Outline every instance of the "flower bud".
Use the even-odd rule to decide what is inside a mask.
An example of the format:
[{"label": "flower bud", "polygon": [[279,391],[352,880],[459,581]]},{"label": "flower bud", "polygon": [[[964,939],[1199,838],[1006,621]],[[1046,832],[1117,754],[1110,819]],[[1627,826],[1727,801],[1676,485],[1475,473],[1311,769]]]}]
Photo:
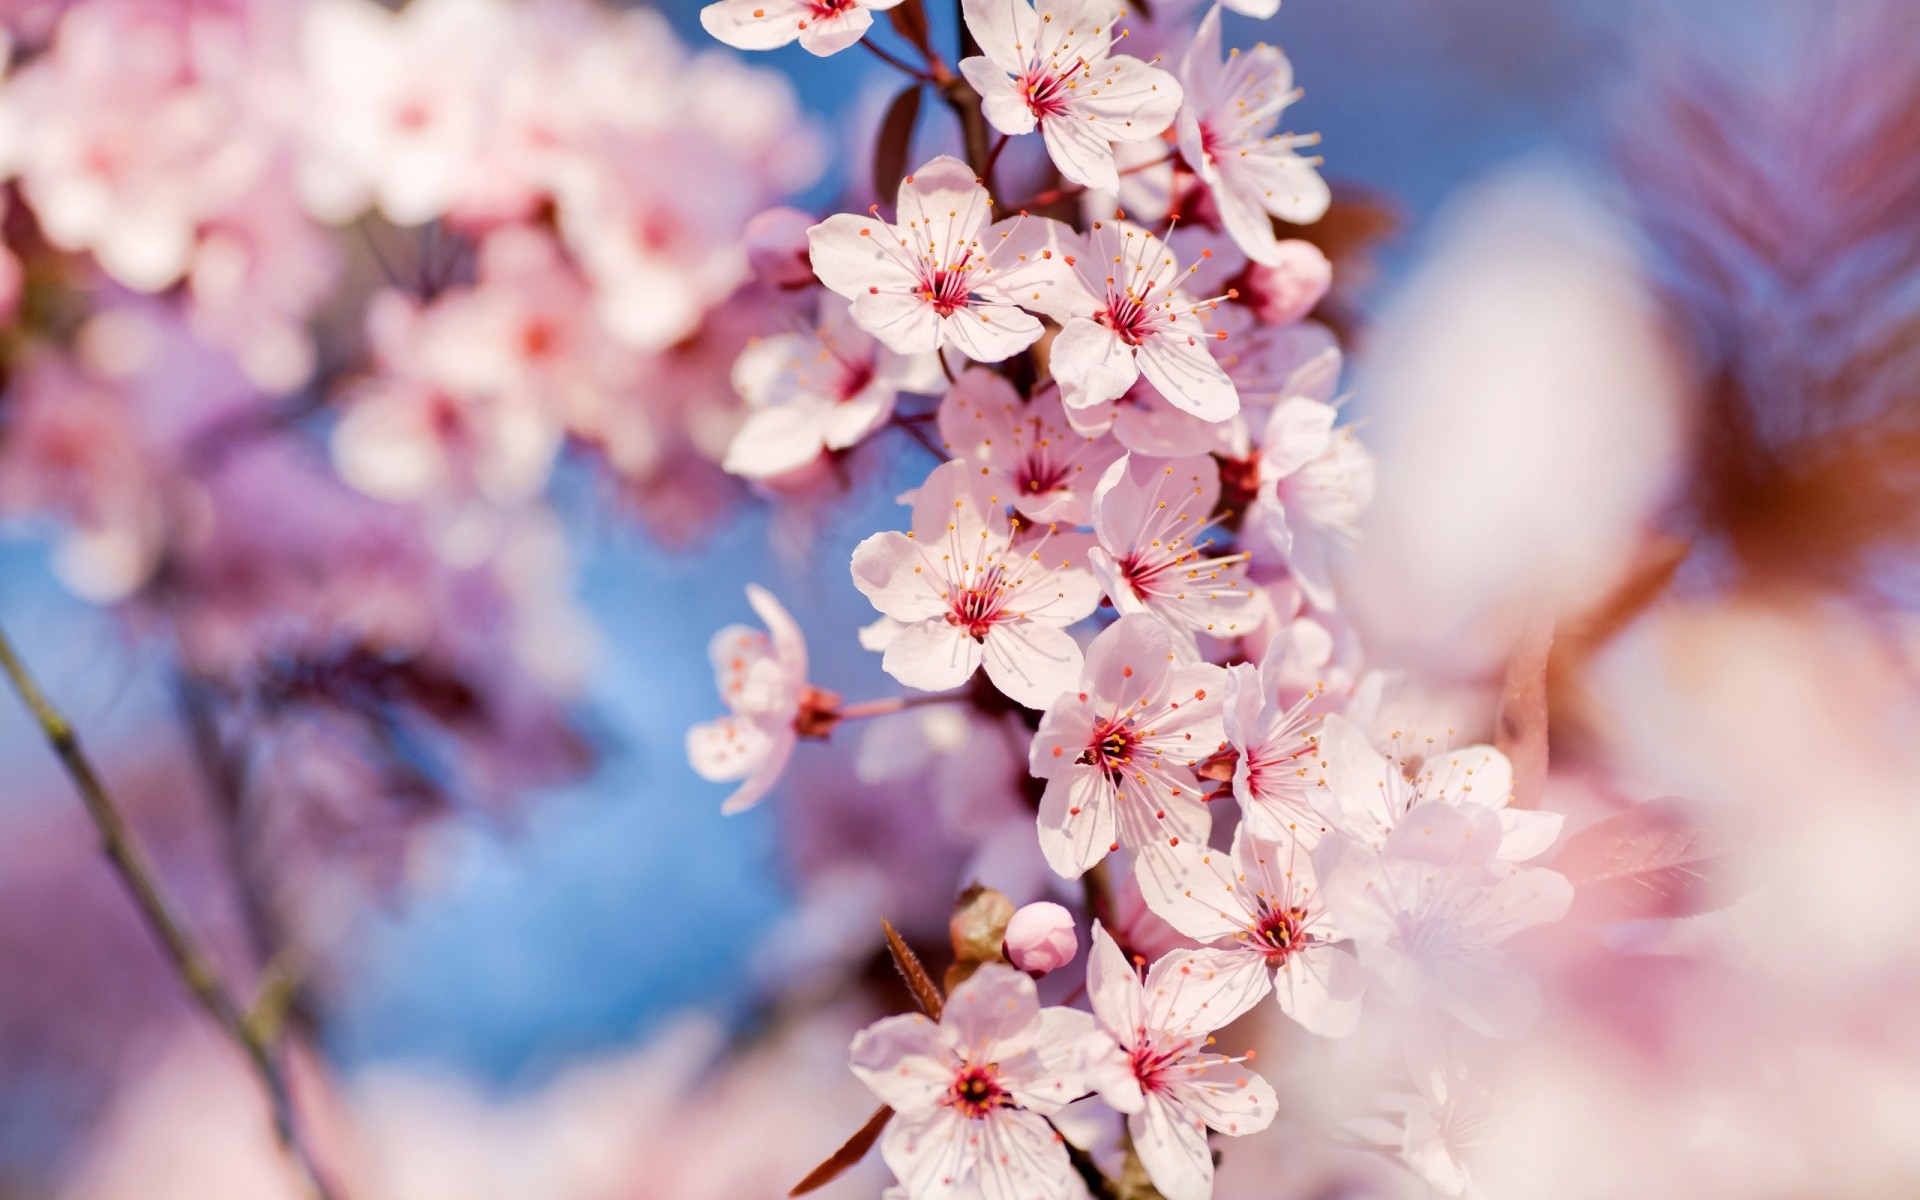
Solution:
[{"label": "flower bud", "polygon": [[1014,915],[1014,907],[1008,898],[995,889],[975,887],[969,889],[960,899],[950,920],[950,937],[958,963],[971,964],[999,961],[1001,947],[1009,919]]},{"label": "flower bud", "polygon": [[813,216],[790,208],[775,208],[761,212],[748,222],[743,233],[750,268],[760,280],[775,287],[796,288],[812,284],[815,278],[811,265],[807,230],[814,222]]},{"label": "flower bud", "polygon": [[1252,264],[1247,273],[1247,302],[1259,320],[1270,325],[1285,325],[1300,320],[1313,310],[1331,287],[1333,265],[1316,245],[1301,239],[1285,239],[1278,244],[1282,257],[1276,265]]},{"label": "flower bud", "polygon": [[1024,906],[1014,913],[1006,928],[1004,952],[1008,960],[1019,969],[1037,977],[1064,966],[1075,958],[1078,948],[1074,917],[1065,907],[1051,902],[1037,902]]}]

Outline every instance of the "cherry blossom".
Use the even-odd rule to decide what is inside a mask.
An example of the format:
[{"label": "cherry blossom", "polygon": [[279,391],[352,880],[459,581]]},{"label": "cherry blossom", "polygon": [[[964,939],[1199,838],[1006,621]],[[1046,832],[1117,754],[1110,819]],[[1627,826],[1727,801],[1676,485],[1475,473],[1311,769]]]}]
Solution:
[{"label": "cherry blossom", "polygon": [[1095,222],[1082,253],[1063,255],[1078,291],[1063,291],[1049,313],[1064,324],[1051,349],[1052,370],[1069,409],[1084,409],[1118,399],[1142,376],[1174,406],[1209,422],[1225,421],[1240,410],[1235,384],[1215,359],[1207,342],[1219,339],[1204,328],[1203,320],[1217,301],[1194,299],[1181,286],[1198,267],[1183,272],[1163,239],[1122,219]]},{"label": "cherry blossom", "polygon": [[985,53],[961,60],[960,72],[981,96],[986,120],[1004,135],[1040,132],[1053,162],[1068,180],[1086,187],[1111,191],[1119,185],[1112,144],[1156,141],[1172,123],[1181,103],[1180,85],[1171,74],[1128,56],[1110,54],[1111,47],[1127,35],[1113,25],[1125,15],[1123,7],[1103,0],[964,0],[963,13],[968,30]]},{"label": "cherry blossom", "polygon": [[1177,885],[1181,867],[1193,851],[1205,845],[1212,824],[1204,790],[1192,768],[1224,746],[1221,718],[1225,670],[1210,664],[1178,665],[1167,625],[1150,615],[1125,615],[1092,641],[1077,691],[1067,691],[1046,711],[1030,750],[1029,770],[1047,781],[1038,816],[1040,844],[1050,866],[1065,878],[1076,878],[1122,844],[1140,857],[1135,870],[1149,902]]},{"label": "cherry blossom", "polygon": [[886,348],[852,321],[847,301],[830,294],[822,297],[819,323],[794,333],[777,335],[752,342],[735,363],[732,383],[753,409],[729,447],[724,465],[732,473],[763,479],[805,466],[826,450],[843,450],[859,442],[890,418],[898,392],[933,392],[943,378],[937,361],[932,354],[900,355]]},{"label": "cherry blossom", "polygon": [[1327,828],[1312,799],[1321,778],[1318,764],[1316,723],[1310,708],[1319,697],[1313,690],[1284,705],[1279,698],[1292,663],[1287,642],[1269,646],[1259,668],[1243,663],[1229,668],[1224,721],[1225,734],[1237,755],[1232,784],[1244,825],[1266,841],[1280,843],[1295,841],[1310,849]]},{"label": "cherry blossom", "polygon": [[1064,283],[1058,268],[1065,255],[1054,248],[1075,239],[1055,221],[1019,216],[992,224],[992,198],[965,163],[943,155],[928,162],[900,184],[893,224],[871,215],[836,214],[809,231],[813,268],[824,286],[853,301],[853,319],[899,354],[923,353],[950,345],[975,361],[997,363],[1030,346],[1042,335],[1042,324],[1022,306],[1049,313],[1059,302]]},{"label": "cherry blossom", "polygon": [[1122,1068],[1114,1044],[1083,1011],[1039,1007],[1034,981],[1010,967],[989,963],[951,992],[938,1024],[917,1013],[887,1017],[856,1034],[848,1057],[853,1070],[895,1113],[881,1142],[881,1154],[913,1200],[951,1196],[971,1181],[985,1200],[1063,1200],[1075,1194],[1078,1181],[1064,1144],[1046,1118]]},{"label": "cherry blossom", "polygon": [[980,474],[1004,488],[1018,512],[1034,520],[1083,525],[1091,520],[1093,488],[1121,451],[1111,440],[1089,436],[1074,431],[1055,391],[1046,389],[1024,403],[1010,382],[989,371],[975,369],[964,372],[944,397],[937,417],[941,436],[948,451],[978,467]]},{"label": "cherry blossom", "polygon": [[1399,1152],[1406,1163],[1440,1194],[1451,1196],[1479,1194],[1470,1168],[1496,1143],[1503,1108],[1489,1078],[1486,1045],[1468,1046],[1469,1036],[1422,1025],[1409,1032],[1405,1049],[1407,1086],[1384,1093],[1376,1103],[1399,1116]]},{"label": "cherry blossom", "polygon": [[1418,806],[1386,838],[1377,851],[1352,836],[1329,836],[1312,852],[1327,909],[1353,942],[1360,961],[1370,974],[1411,1004],[1433,1007],[1488,1037],[1511,1037],[1525,1030],[1539,1010],[1539,992],[1532,979],[1499,947],[1514,932],[1562,918],[1571,903],[1572,889],[1565,877],[1547,869],[1524,867],[1500,858],[1501,828],[1497,814],[1482,805],[1431,803]]},{"label": "cherry blossom", "polygon": [[1263,1131],[1273,1122],[1279,1102],[1271,1086],[1244,1065],[1251,1056],[1233,1057],[1205,1052],[1214,1040],[1210,1035],[1252,1008],[1265,995],[1265,976],[1239,972],[1233,956],[1219,950],[1174,951],[1154,962],[1143,981],[1104,927],[1095,924],[1086,985],[1099,1027],[1115,1040],[1130,1062],[1138,1096],[1108,1094],[1108,1100],[1129,1113],[1127,1125],[1134,1149],[1158,1193],[1167,1200],[1205,1200],[1212,1195],[1214,1167],[1208,1129],[1236,1137]]},{"label": "cherry blossom", "polygon": [[1323,720],[1316,744],[1312,784],[1306,796],[1328,823],[1377,850],[1416,810],[1425,815],[1434,805],[1473,808],[1493,814],[1501,832],[1495,843],[1500,859],[1518,862],[1539,857],[1557,840],[1563,821],[1561,814],[1511,807],[1513,772],[1507,757],[1489,744],[1448,750],[1427,744],[1403,751],[1396,742],[1393,754],[1378,753],[1361,730],[1345,717],[1330,715]]},{"label": "cherry blossom", "polygon": [[1263,996],[1269,979],[1282,1011],[1309,1030],[1326,1037],[1343,1037],[1353,1032],[1359,1019],[1366,978],[1355,957],[1339,944],[1345,936],[1320,897],[1311,856],[1298,840],[1267,841],[1243,824],[1236,832],[1230,855],[1209,849],[1196,857],[1186,888],[1162,900],[1162,915],[1185,935],[1231,951],[1231,960],[1215,963],[1222,975],[1253,977],[1237,986],[1256,988]]},{"label": "cherry blossom", "polygon": [[1111,465],[1094,491],[1093,527],[1100,544],[1089,552],[1089,561],[1112,603],[1122,613],[1149,613],[1167,623],[1179,662],[1199,661],[1198,634],[1230,639],[1258,624],[1261,616],[1246,580],[1247,555],[1208,556],[1220,493],[1219,471],[1213,459],[1204,455],[1166,461],[1130,454]]},{"label": "cherry blossom", "polygon": [[1296,394],[1275,405],[1263,437],[1258,470],[1260,489],[1253,514],[1279,549],[1297,582],[1316,605],[1332,609],[1335,600],[1331,569],[1332,547],[1351,542],[1357,535],[1356,522],[1374,496],[1375,460],[1347,427],[1335,429],[1336,407],[1318,400]]},{"label": "cherry blossom", "polygon": [[832,55],[857,43],[871,25],[873,12],[895,8],[902,0],[719,0],[702,8],[700,15],[702,27],[716,39],[741,50],[771,50],[798,40],[803,48],[817,56]]},{"label": "cherry blossom", "polygon": [[1319,247],[1302,239],[1291,238],[1278,240],[1273,261],[1252,264],[1243,277],[1243,301],[1263,323],[1280,326],[1291,325],[1307,317],[1331,289],[1333,279],[1331,262]]},{"label": "cherry blossom", "polygon": [[719,691],[731,714],[690,728],[685,742],[690,763],[703,778],[716,782],[742,781],[724,803],[721,811],[731,814],[754,806],[777,781],[797,745],[804,709],[832,707],[836,699],[807,684],[808,654],[799,626],[771,594],[751,584],[746,591],[751,606],[767,627],[765,632],[742,626],[728,626],[714,635],[709,651]]},{"label": "cherry blossom", "polygon": [[883,669],[904,684],[929,691],[960,686],[982,666],[997,689],[1027,707],[1043,708],[1073,685],[1083,666],[1082,652],[1064,627],[1089,616],[1098,604],[1099,586],[1084,564],[1091,539],[1084,534],[1025,530],[1005,513],[1004,500],[967,463],[953,462],[934,469],[914,498],[912,533],[876,533],[856,547],[852,561],[853,582],[885,616],[902,623],[884,642]]},{"label": "cherry blossom", "polygon": [[1233,50],[1222,62],[1219,6],[1214,6],[1203,19],[1181,69],[1186,96],[1177,125],[1182,156],[1207,185],[1224,228],[1246,254],[1260,264],[1279,265],[1283,255],[1270,216],[1301,224],[1317,221],[1328,209],[1331,193],[1314,168],[1316,161],[1298,156],[1296,147],[1317,143],[1318,136],[1274,132],[1281,113],[1301,94],[1293,86],[1291,65],[1278,47],[1262,44],[1247,52]]}]

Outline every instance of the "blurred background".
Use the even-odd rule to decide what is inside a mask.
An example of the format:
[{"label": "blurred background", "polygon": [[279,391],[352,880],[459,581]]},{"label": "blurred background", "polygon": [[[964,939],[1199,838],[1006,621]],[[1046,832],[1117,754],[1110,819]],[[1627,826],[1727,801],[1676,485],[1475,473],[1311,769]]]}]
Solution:
[{"label": "blurred background", "polygon": [[[867,445],[830,480],[751,489],[717,470],[732,399],[727,288],[703,298],[698,330],[656,338],[640,371],[666,398],[569,419],[569,447],[535,466],[538,504],[439,508],[377,452],[392,425],[343,450],[340,412],[414,370],[356,325],[369,293],[418,276],[428,297],[497,268],[408,216],[405,194],[342,201],[311,285],[282,309],[319,332],[289,351],[248,323],[278,299],[219,303],[222,270],[299,275],[259,247],[292,245],[299,205],[258,197],[189,229],[230,223],[242,262],[149,267],[156,235],[120,226],[57,153],[61,139],[191,140],[192,113],[141,127],[138,83],[161,2],[4,3],[14,60],[0,117],[13,292],[0,420],[0,626],[77,729],[186,908],[236,979],[289,968],[292,1020],[308,1037],[320,1143],[351,1119],[378,1196],[775,1196],[854,1128],[871,1102],[842,1068],[846,1035],[880,1011],[881,979],[871,916],[882,912],[937,946],[946,914],[888,877],[920,868],[962,884],[980,847],[945,838],[902,804],[919,791],[852,738],[801,749],[795,773],[768,804],[731,818],[684,758],[685,727],[718,711],[705,645],[722,624],[753,621],[742,588],[769,587],[807,631],[815,681],[858,700],[894,691],[855,634],[872,616],[847,580],[847,556],[931,462],[905,438]],[[1381,495],[1347,571],[1370,659],[1404,670],[1465,730],[1485,723],[1523,613],[1555,613],[1553,806],[1575,815],[1667,793],[1748,806],[1754,876],[1796,885],[1735,935],[1690,925],[1615,929],[1657,981],[1624,1000],[1568,950],[1557,983],[1658,1058],[1710,1056],[1692,1014],[1753,999],[1690,957],[1833,972],[1751,1028],[1797,1028],[1847,995],[1850,1043],[1816,1052],[1862,1146],[1852,1174],[1801,1155],[1753,1175],[1830,1181],[1836,1194],[1914,1194],[1912,1039],[1887,1008],[1913,985],[1914,572],[1920,505],[1920,8],[1904,1],[1289,0],[1271,22],[1229,18],[1229,41],[1280,43],[1306,92],[1291,119],[1319,132],[1337,207],[1314,234],[1337,268],[1322,316],[1346,341],[1351,414],[1381,457]],[[247,1074],[192,1010],[104,862],[67,779],[20,704],[3,700],[0,725],[0,1196],[287,1196]],[[700,31],[697,4],[672,0],[616,39],[574,15],[529,58],[603,41],[610,106],[763,107],[765,130],[725,130],[727,164],[702,177],[684,146],[606,152],[690,206],[858,211],[875,197],[864,150],[899,79],[867,55],[756,54],[751,85],[685,56],[744,62]],[[343,20],[333,67],[283,5],[235,3],[252,30],[238,45],[194,43],[229,66],[279,54],[357,95],[374,69]],[[1403,1176],[1293,1147],[1296,1174],[1233,1195],[1401,1195]],[[1646,1082],[1593,1084],[1535,1143],[1579,1156],[1566,1127],[1651,1131],[1613,1119]],[[1569,1032],[1517,1070],[1578,1075]],[[1727,1107],[1699,1119],[1771,1146],[1769,1127]],[[1687,1194],[1785,1195],[1735,1172]],[[225,102],[266,111],[284,102],[265,83]],[[463,27],[452,19],[420,37],[458,55]],[[1624,1168],[1582,1194],[1627,1194]],[[872,1173],[831,1194],[877,1195]],[[544,296],[536,261],[515,294]],[[950,135],[928,120],[916,157]]]}]

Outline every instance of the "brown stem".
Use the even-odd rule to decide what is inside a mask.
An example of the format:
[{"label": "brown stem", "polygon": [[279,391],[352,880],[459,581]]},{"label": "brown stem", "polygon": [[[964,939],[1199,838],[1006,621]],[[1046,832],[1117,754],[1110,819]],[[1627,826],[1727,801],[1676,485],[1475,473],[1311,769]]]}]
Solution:
[{"label": "brown stem", "polygon": [[244,1054],[266,1092],[276,1134],[293,1161],[307,1191],[318,1200],[334,1200],[334,1196],[295,1127],[290,1087],[270,1042],[255,1032],[246,1011],[220,977],[210,956],[188,928],[161,886],[144,849],[103,785],[70,724],[49,701],[17,655],[11,641],[0,630],[0,667],[30,712],[75,787],[101,839],[103,851],[174,970],[193,999]]}]

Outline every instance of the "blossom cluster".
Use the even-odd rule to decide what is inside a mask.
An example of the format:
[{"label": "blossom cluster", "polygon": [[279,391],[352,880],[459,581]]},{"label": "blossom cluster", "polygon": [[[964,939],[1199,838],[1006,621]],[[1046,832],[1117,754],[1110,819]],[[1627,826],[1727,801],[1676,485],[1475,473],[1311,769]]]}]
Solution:
[{"label": "blossom cluster", "polygon": [[[964,1194],[1015,1200],[1085,1196],[1091,1168],[1116,1179],[1134,1164],[1166,1200],[1203,1200],[1213,1192],[1213,1137],[1258,1135],[1277,1118],[1276,1093],[1243,1056],[1213,1053],[1214,1034],[1265,1001],[1321,1039],[1404,1037],[1410,1049],[1516,1036],[1535,1018],[1539,993],[1507,940],[1568,911],[1570,883],[1535,862],[1559,837],[1560,817],[1514,805],[1514,770],[1501,750],[1385,728],[1393,677],[1368,666],[1341,609],[1337,564],[1374,492],[1374,459],[1342,417],[1340,345],[1313,315],[1332,282],[1327,255],[1293,230],[1322,216],[1331,193],[1280,117],[1298,96],[1287,57],[1272,45],[1224,50],[1220,8],[1207,11],[1171,63],[1126,56],[1125,13],[1105,0],[967,0],[957,79],[923,39],[924,83],[998,135],[985,159],[936,156],[903,175],[891,206],[787,224],[789,287],[810,298],[814,315],[796,332],[754,342],[737,360],[733,380],[753,410],[725,457],[728,470],[766,480],[810,470],[891,427],[911,434],[939,459],[906,497],[905,529],[872,533],[851,554],[851,581],[878,614],[859,639],[908,695],[851,705],[811,682],[801,630],[769,593],[751,590],[767,633],[734,626],[714,638],[712,660],[729,715],[689,732],[688,757],[705,778],[734,783],[727,810],[751,807],[774,787],[800,743],[860,717],[958,724],[927,750],[971,797],[941,815],[976,850],[975,873],[1004,878],[1010,861],[1038,861],[1045,890],[1077,903],[1092,943],[1079,990],[1092,1006],[1041,1005],[1035,980],[1074,958],[1076,916],[1049,901],[1004,920],[1005,943],[954,982],[941,1011],[886,1018],[853,1040],[851,1066],[894,1113],[879,1146],[908,1200]],[[872,25],[869,6],[805,7],[721,0],[702,14],[710,33],[745,50],[799,41],[817,55],[851,47]],[[1467,1186],[1447,1139],[1457,1123],[1420,1076],[1362,1121],[1444,1191]],[[1006,144],[1038,132],[1055,188],[1019,203],[994,181]]]}]

